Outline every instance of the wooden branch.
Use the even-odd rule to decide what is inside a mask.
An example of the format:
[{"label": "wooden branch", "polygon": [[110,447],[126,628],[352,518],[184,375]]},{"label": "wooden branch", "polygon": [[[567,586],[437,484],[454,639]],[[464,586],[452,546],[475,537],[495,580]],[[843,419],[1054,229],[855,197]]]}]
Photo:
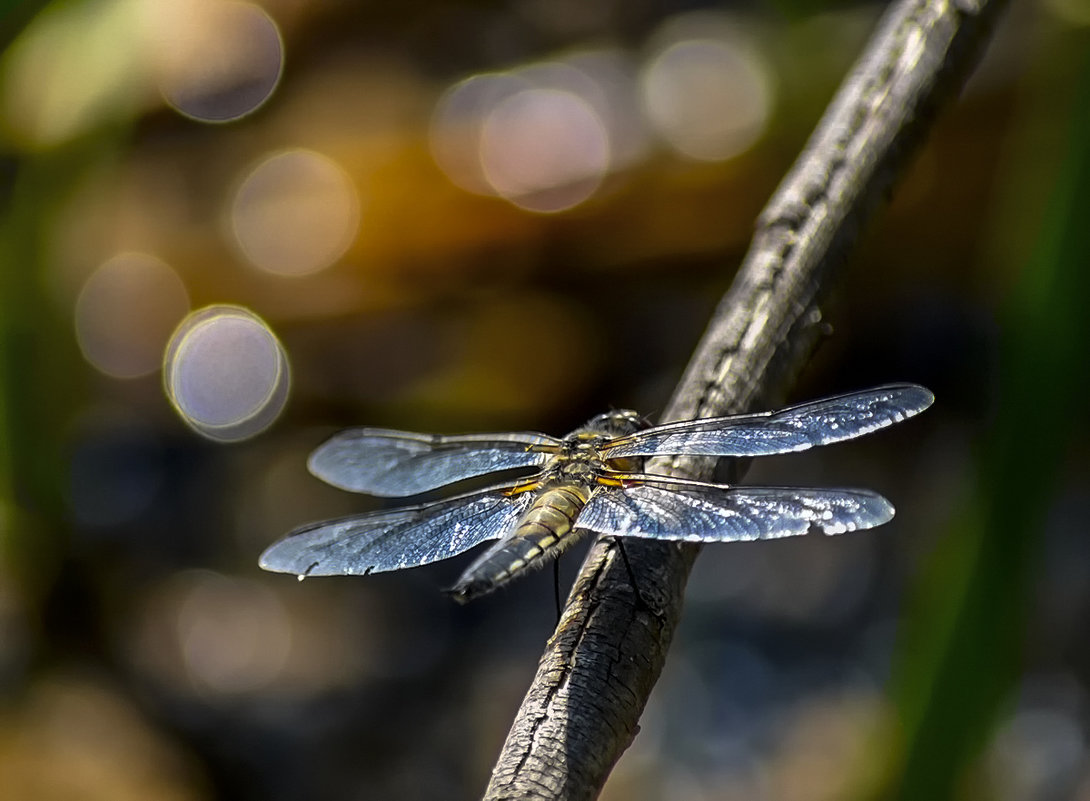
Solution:
[{"label": "wooden branch", "polygon": [[[801,369],[823,327],[819,303],[826,284],[880,199],[884,198],[910,154],[921,145],[936,111],[958,90],[974,65],[1003,4],[1001,0],[902,0],[887,11],[869,45],[826,112],[805,149],[761,215],[750,251],[716,312],[662,419],[668,421],[743,411],[779,401],[793,375]],[[637,598],[612,540],[604,537],[592,548],[505,743],[484,798],[488,799],[591,799],[597,796],[613,765],[637,734],[639,716],[659,675],[679,617],[684,586],[698,550],[696,546],[629,540],[625,546],[641,592]],[[655,459],[649,470],[706,479],[715,462],[690,458]]]}]

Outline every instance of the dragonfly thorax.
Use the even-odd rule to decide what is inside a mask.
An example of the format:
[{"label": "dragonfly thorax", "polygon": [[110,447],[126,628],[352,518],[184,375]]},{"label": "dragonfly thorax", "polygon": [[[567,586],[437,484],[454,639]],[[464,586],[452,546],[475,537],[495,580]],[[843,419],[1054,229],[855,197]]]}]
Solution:
[{"label": "dragonfly thorax", "polygon": [[558,454],[547,470],[548,478],[553,480],[547,483],[588,485],[593,483],[603,461],[594,447],[589,448],[578,448],[574,452]]}]

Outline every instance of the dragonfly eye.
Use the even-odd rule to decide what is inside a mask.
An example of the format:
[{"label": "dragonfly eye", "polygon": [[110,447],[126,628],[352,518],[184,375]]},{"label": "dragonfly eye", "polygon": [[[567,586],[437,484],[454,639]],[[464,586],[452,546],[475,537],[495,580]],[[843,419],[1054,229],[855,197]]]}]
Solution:
[{"label": "dragonfly eye", "polygon": [[580,430],[604,434],[613,437],[632,433],[649,425],[637,412],[629,410],[616,410],[595,416]]},{"label": "dragonfly eye", "polygon": [[629,410],[616,410],[598,416],[591,421],[591,425],[612,437],[627,435],[648,427],[651,424],[635,411]]}]

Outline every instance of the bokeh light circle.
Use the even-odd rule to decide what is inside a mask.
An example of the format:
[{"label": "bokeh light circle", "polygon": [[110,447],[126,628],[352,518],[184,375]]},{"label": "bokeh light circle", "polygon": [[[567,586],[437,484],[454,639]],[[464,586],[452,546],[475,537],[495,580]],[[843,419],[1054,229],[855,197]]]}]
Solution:
[{"label": "bokeh light circle", "polygon": [[283,40],[275,22],[261,7],[253,3],[230,0],[153,0],[144,4],[149,52],[155,63],[159,89],[167,103],[180,113],[195,120],[215,123],[233,121],[254,112],[266,102],[279,83],[283,64]]},{"label": "bokeh light circle", "polygon": [[249,173],[235,194],[229,213],[229,223],[236,242],[247,259],[258,268],[278,275],[295,276],[309,275],[328,267],[340,258],[355,239],[360,221],[360,202],[354,183],[344,169],[324,155],[306,149],[294,149],[277,153],[266,158]]},{"label": "bokeh light circle", "polygon": [[453,184],[470,193],[494,196],[496,192],[483,173],[480,158],[480,139],[483,121],[497,103],[530,85],[524,79],[508,73],[482,73],[465,79],[448,88],[437,102],[430,125],[429,142],[431,153],[435,162]]},{"label": "bokeh light circle", "polygon": [[290,372],[286,355],[275,335],[265,322],[248,310],[233,306],[211,306],[193,313],[185,319],[172,336],[164,357],[164,385],[169,399],[186,423],[203,436],[222,441],[236,441],[256,435],[272,424],[285,406],[290,388]]},{"label": "bokeh light circle", "polygon": [[290,624],[286,612],[275,595],[265,586],[253,580],[225,576],[209,571],[192,571],[178,577],[188,585],[177,615],[177,636],[185,666],[192,681],[199,687],[213,694],[242,694],[261,690],[278,677],[290,652],[292,641]]},{"label": "bokeh light circle", "polygon": [[591,105],[573,92],[557,89],[535,88],[521,91],[506,98],[496,105],[483,123],[480,141],[480,157],[484,175],[497,194],[528,210],[547,213],[570,209],[591,197],[600,185],[610,165],[610,141],[602,120]]},{"label": "bokeh light circle", "polygon": [[772,106],[772,87],[768,68],[753,49],[728,38],[692,38],[670,44],[655,53],[646,66],[641,77],[641,94],[646,115],[660,136],[679,154],[694,160],[723,161],[744,152],[761,136],[767,126]]},{"label": "bokeh light circle", "polygon": [[155,372],[160,366],[161,353],[173,329],[189,310],[189,300],[184,284],[176,272],[160,259],[145,253],[124,253],[113,257],[98,267],[83,284],[75,304],[74,325],[78,344],[86,360],[103,373],[116,378],[134,378]]}]

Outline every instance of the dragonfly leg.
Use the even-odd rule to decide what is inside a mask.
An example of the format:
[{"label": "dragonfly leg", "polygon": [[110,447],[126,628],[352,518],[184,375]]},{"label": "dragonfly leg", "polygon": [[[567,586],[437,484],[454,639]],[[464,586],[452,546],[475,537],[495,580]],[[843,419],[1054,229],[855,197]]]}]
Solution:
[{"label": "dragonfly leg", "polygon": [[638,583],[627,554],[622,538],[614,536],[613,539],[618,547],[631,585],[637,600],[638,605],[651,614],[656,614],[654,609],[650,603],[645,599]]},{"label": "dragonfly leg", "polygon": [[559,563],[559,559],[553,559],[553,573],[554,595],[557,618],[557,625],[559,626],[562,612],[560,590]]}]

